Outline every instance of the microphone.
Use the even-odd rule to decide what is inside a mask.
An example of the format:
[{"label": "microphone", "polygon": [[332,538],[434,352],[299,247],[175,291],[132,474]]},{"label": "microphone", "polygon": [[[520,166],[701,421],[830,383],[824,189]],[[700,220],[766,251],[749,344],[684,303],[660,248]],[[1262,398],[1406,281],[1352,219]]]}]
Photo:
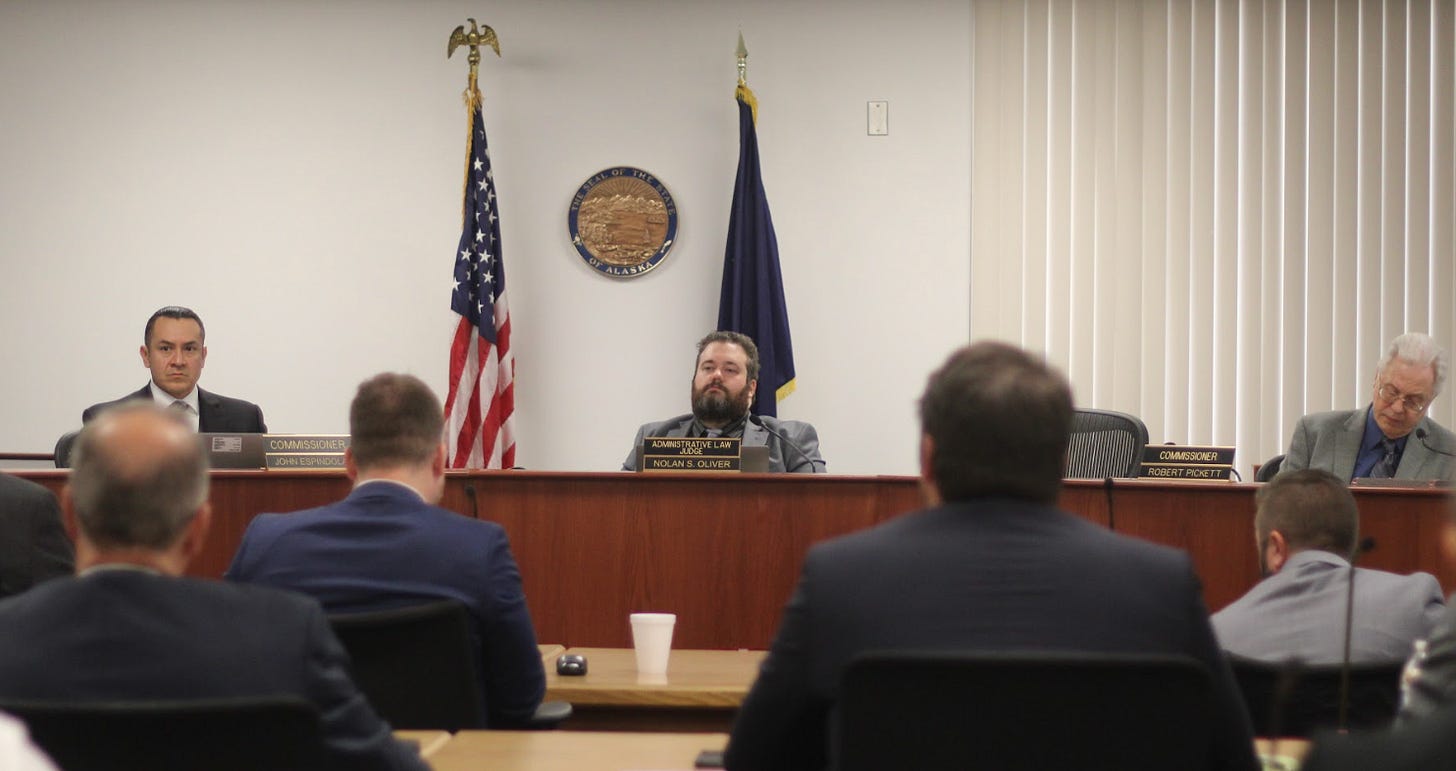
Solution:
[{"label": "microphone", "polygon": [[1432,452],[1450,457],[1456,457],[1456,453],[1454,453],[1436,448],[1426,441],[1429,433],[1425,428],[1418,428],[1414,431],[1416,437],[1426,449]]},{"label": "microphone", "polygon": [[1115,520],[1114,500],[1113,496],[1114,480],[1111,476],[1103,479],[1103,486],[1106,500],[1108,516],[1108,526],[1110,531],[1116,531]]},{"label": "microphone", "polygon": [[808,461],[811,468],[811,473],[819,473],[819,468],[814,459],[807,455],[807,453],[794,442],[780,432],[771,428],[757,415],[749,414],[748,419],[752,424],[761,428],[780,439],[783,444],[794,449],[799,455]]},{"label": "microphone", "polygon": [[479,520],[478,502],[476,489],[473,483],[466,483],[464,486],[464,491],[470,503],[471,515],[473,519]]},{"label": "microphone", "polygon": [[1367,536],[1360,541],[1351,557],[1348,574],[1347,593],[1344,626],[1344,643],[1339,692],[1338,731],[1348,732],[1348,721],[1351,662],[1351,644],[1353,620],[1353,607],[1356,564],[1360,556],[1374,549],[1376,544],[1375,539]]}]

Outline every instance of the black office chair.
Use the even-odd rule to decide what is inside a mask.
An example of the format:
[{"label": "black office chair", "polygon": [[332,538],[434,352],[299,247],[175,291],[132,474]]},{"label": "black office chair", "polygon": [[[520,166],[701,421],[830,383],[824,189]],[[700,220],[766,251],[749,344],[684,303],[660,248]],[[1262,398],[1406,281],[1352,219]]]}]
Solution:
[{"label": "black office chair", "polygon": [[234,699],[142,702],[79,703],[0,701],[0,711],[9,712],[25,722],[35,743],[65,771],[253,771],[263,769],[307,771],[320,767],[322,747],[318,712],[312,704],[294,696]]},{"label": "black office chair", "polygon": [[1076,409],[1074,416],[1067,456],[1066,477],[1101,479],[1111,477],[1137,477],[1149,434],[1145,424],[1135,416],[1115,411],[1092,409]]},{"label": "black office chair", "polygon": [[1272,457],[1259,467],[1255,475],[1255,481],[1260,482],[1270,482],[1278,473],[1285,457],[1285,454],[1279,454]]},{"label": "black office chair", "polygon": [[983,653],[899,652],[868,654],[851,663],[843,678],[833,749],[839,771],[996,769],[1000,771],[1042,771],[1046,769],[1116,770],[1158,768],[1201,769],[1209,766],[1213,701],[1211,680],[1205,667],[1191,658],[1172,656],[1119,656],[1073,653]]},{"label": "black office chair", "polygon": [[53,451],[55,468],[71,468],[71,461],[72,447],[81,429],[77,429],[63,434],[58,440]]},{"label": "black office chair", "polygon": [[[487,717],[479,690],[479,652],[471,632],[471,620],[464,605],[452,599],[375,612],[330,615],[329,623],[351,657],[353,679],[379,714],[395,728],[448,730],[487,728]],[[570,703],[545,701],[527,723],[510,728],[553,728],[572,714]]]},{"label": "black office chair", "polygon": [[[1258,736],[1309,737],[1317,730],[1339,727],[1341,669],[1339,665],[1306,666],[1293,662],[1267,662],[1229,655],[1230,664]],[[1347,728],[1379,728],[1387,726],[1393,721],[1399,705],[1399,684],[1404,661],[1351,665]]]}]

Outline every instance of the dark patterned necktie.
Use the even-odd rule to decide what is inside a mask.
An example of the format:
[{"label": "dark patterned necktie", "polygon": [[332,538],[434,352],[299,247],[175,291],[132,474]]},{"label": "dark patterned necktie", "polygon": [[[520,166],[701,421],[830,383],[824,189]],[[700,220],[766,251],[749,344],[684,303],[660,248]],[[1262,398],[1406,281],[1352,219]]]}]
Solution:
[{"label": "dark patterned necktie", "polygon": [[1384,437],[1380,442],[1380,446],[1384,452],[1382,458],[1376,463],[1371,472],[1371,478],[1393,478],[1395,474],[1397,465],[1396,445],[1394,441]]}]

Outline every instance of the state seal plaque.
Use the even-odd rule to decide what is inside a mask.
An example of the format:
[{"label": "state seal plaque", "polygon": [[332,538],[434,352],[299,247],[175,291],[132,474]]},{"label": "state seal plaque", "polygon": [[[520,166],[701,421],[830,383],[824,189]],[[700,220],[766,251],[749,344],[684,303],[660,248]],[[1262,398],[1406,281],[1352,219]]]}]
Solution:
[{"label": "state seal plaque", "polygon": [[672,195],[659,180],[644,170],[625,166],[606,169],[588,178],[575,193],[568,211],[568,227],[572,242],[587,265],[605,275],[617,278],[629,278],[641,275],[656,267],[665,257],[674,243],[677,226],[677,214]]}]

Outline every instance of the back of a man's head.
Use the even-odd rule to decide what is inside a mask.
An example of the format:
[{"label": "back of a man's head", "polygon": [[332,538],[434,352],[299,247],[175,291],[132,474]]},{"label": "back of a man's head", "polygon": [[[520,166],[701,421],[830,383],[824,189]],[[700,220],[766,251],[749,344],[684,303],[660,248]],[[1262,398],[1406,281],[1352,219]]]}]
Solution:
[{"label": "back of a man's head", "polygon": [[1036,357],[1012,345],[982,341],[956,351],[930,378],[920,402],[921,431],[934,442],[931,475],[943,501],[956,501],[994,494],[1053,503],[1059,495],[1073,413],[1073,400],[1067,380]]},{"label": "back of a man's head", "polygon": [[76,440],[69,483],[70,499],[82,535],[98,548],[164,550],[175,543],[208,495],[208,464],[197,437],[178,412],[164,410],[147,401],[114,407],[86,425]]},{"label": "back of a man's head", "polygon": [[430,462],[443,437],[443,410],[437,398],[428,386],[417,378],[407,374],[383,373],[364,381],[359,387],[350,409],[351,454],[358,469],[365,470],[402,466],[417,466]]},{"label": "back of a man's head", "polygon": [[1256,493],[1257,511],[1255,521],[1255,530],[1261,554],[1271,532],[1277,531],[1282,534],[1291,552],[1306,550],[1324,550],[1348,559],[1353,552],[1358,532],[1358,512],[1356,503],[1345,482],[1326,471],[1315,469],[1304,469],[1278,475]]}]

